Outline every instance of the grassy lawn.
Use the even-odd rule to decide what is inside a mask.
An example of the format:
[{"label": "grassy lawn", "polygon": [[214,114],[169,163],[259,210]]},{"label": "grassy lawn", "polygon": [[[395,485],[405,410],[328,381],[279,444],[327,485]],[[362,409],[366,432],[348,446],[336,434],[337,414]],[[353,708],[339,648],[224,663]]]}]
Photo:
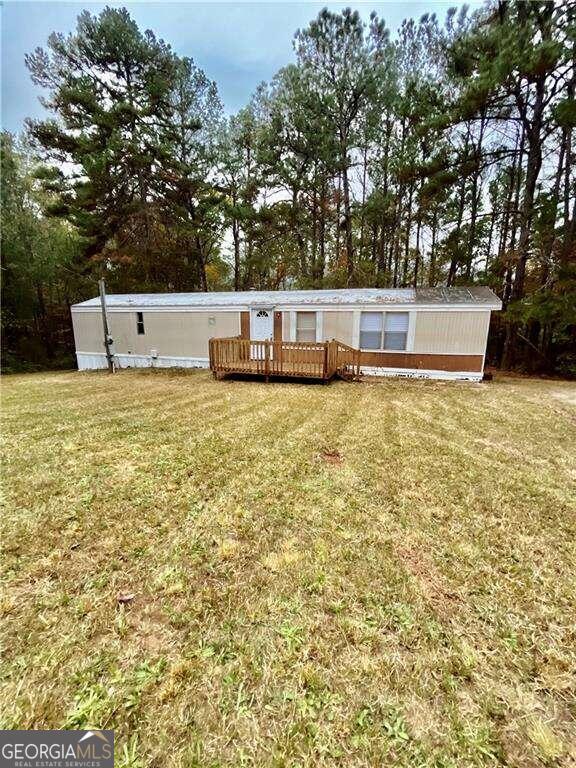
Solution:
[{"label": "grassy lawn", "polygon": [[[576,762],[576,574],[576,387],[570,383],[506,379],[483,385],[405,381],[324,386],[212,380],[208,373],[124,372],[117,375],[68,373],[12,376],[3,381],[4,485],[1,622],[0,726],[4,728],[115,728],[118,765],[135,767],[300,766],[570,766]],[[119,605],[119,594],[135,598]]]}]

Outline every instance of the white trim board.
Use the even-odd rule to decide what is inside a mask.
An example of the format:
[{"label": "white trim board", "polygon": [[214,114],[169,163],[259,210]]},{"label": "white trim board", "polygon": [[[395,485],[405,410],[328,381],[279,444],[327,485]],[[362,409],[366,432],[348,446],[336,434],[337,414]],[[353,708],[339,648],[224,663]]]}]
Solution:
[{"label": "white trim board", "polygon": [[323,338],[324,317],[324,313],[321,311],[313,310],[315,311],[316,329],[315,328],[316,337],[315,342],[322,342]]},{"label": "white trim board", "polygon": [[412,310],[407,314],[409,314],[409,318],[407,335],[406,346],[406,352],[412,353],[414,350],[414,346],[416,326],[416,314],[414,310]]},{"label": "white trim board", "polygon": [[360,332],[361,314],[361,310],[357,309],[354,309],[352,315],[352,333],[351,346],[355,348],[359,348]]},{"label": "white trim board", "polygon": [[296,341],[296,334],[297,322],[296,311],[291,310],[288,312],[290,320],[289,341],[293,342]]}]

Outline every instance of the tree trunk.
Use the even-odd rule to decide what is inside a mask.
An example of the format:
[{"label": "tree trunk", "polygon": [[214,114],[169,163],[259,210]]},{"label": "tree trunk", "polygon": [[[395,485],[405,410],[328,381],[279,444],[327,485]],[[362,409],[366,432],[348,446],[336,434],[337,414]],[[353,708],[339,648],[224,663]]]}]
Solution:
[{"label": "tree trunk", "polygon": [[513,255],[516,249],[516,236],[518,228],[519,218],[519,206],[523,168],[523,162],[526,134],[523,127],[521,134],[517,157],[518,162],[513,165],[515,175],[513,182],[515,191],[512,203],[512,220],[509,243],[504,245],[504,253],[508,253],[507,264],[505,274],[505,282],[503,294],[503,309],[505,310],[511,299],[512,288],[513,284]]},{"label": "tree trunk", "polygon": [[201,290],[204,292],[208,291],[205,260],[203,251],[203,247],[201,239],[199,236],[195,236],[196,244],[198,255],[199,277]]},{"label": "tree trunk", "polygon": [[318,276],[318,231],[317,222],[318,218],[317,213],[318,206],[317,193],[317,178],[315,172],[313,181],[312,198],[312,211],[311,234],[311,264],[312,278],[315,285],[317,284]]},{"label": "tree trunk", "polygon": [[528,154],[526,172],[526,177],[521,214],[521,227],[518,247],[519,255],[512,292],[512,300],[518,300],[523,297],[527,259],[529,254],[530,236],[536,184],[541,169],[542,157],[541,132],[544,106],[545,82],[543,77],[538,80],[536,90],[536,102],[534,108],[532,123],[527,134],[528,142]]},{"label": "tree trunk", "polygon": [[560,201],[560,191],[564,169],[564,161],[566,149],[566,131],[562,131],[562,136],[555,179],[551,194],[551,203],[553,207],[554,214],[548,230],[545,234],[545,240],[543,246],[543,268],[547,278],[550,272],[549,268],[556,239],[556,224],[558,212],[558,205]]},{"label": "tree trunk", "polygon": [[346,256],[347,285],[351,285],[353,280],[354,270],[353,235],[352,231],[351,208],[348,172],[348,163],[347,148],[345,144],[341,146],[342,168],[342,187],[343,195],[345,236]]},{"label": "tree trunk", "polygon": [[235,218],[233,218],[232,225],[232,230],[234,246],[234,290],[239,291],[241,287],[240,278],[241,257],[240,240],[240,230],[239,221]]},{"label": "tree trunk", "polygon": [[430,259],[429,276],[428,283],[430,288],[436,286],[436,245],[437,225],[438,213],[436,208],[435,210],[432,225],[432,239]]},{"label": "tree trunk", "polygon": [[410,238],[412,222],[412,206],[414,186],[413,181],[410,185],[409,191],[407,215],[404,249],[404,257],[402,275],[402,282],[403,286],[406,286],[407,282]]},{"label": "tree trunk", "polygon": [[419,215],[417,220],[416,237],[416,251],[414,273],[413,283],[413,287],[416,288],[418,284],[418,280],[420,263],[420,242],[421,220]]},{"label": "tree trunk", "polygon": [[367,158],[368,148],[366,143],[363,148],[363,159],[362,182],[362,197],[361,214],[360,237],[360,246],[362,253],[364,248],[365,224],[366,187],[367,185]]},{"label": "tree trunk", "polygon": [[470,125],[467,123],[467,130],[463,153],[463,159],[461,163],[461,178],[459,188],[459,197],[458,212],[456,228],[456,240],[451,259],[447,280],[447,287],[453,286],[455,279],[459,264],[460,231],[462,226],[463,217],[465,205],[466,179],[463,169],[464,162],[468,156],[468,150],[470,138]]},{"label": "tree trunk", "polygon": [[482,144],[486,121],[485,118],[485,108],[483,108],[481,117],[478,143],[475,149],[475,154],[476,166],[474,171],[471,195],[471,212],[466,263],[466,279],[470,282],[472,275],[472,268],[474,256],[474,251],[476,228],[478,205],[481,192],[478,188],[480,178],[481,170]]},{"label": "tree trunk", "polygon": [[460,189],[459,204],[456,231],[456,241],[454,244],[454,248],[451,259],[447,280],[447,286],[449,287],[454,284],[459,263],[459,247],[460,239],[459,235],[463,217],[465,202],[465,178],[463,177],[460,184]]},{"label": "tree trunk", "polygon": [[341,199],[341,187],[342,183],[341,178],[341,174],[339,171],[337,179],[338,178],[336,194],[336,227],[335,236],[336,264],[340,267],[340,239]]},{"label": "tree trunk", "polygon": [[[563,207],[564,231],[563,244],[561,252],[561,257],[562,261],[567,261],[569,256],[571,245],[573,247],[576,236],[576,199],[573,200],[573,211],[571,221],[570,217],[571,185],[572,142],[573,131],[570,127],[564,130],[565,138],[565,167],[564,184]],[[572,43],[572,75],[569,81],[567,91],[567,95],[569,99],[573,100],[575,95],[576,85],[576,42]]]},{"label": "tree trunk", "polygon": [[327,195],[327,184],[325,179],[323,179],[322,184],[320,207],[319,236],[319,263],[318,272],[321,282],[324,278],[326,254],[326,217]]},{"label": "tree trunk", "polygon": [[293,230],[297,245],[300,264],[300,274],[304,277],[309,277],[307,253],[305,240],[301,233],[298,218],[299,213],[298,192],[298,188],[294,187],[292,191],[292,214]]},{"label": "tree trunk", "polygon": [[[529,252],[531,229],[536,185],[542,163],[541,133],[544,109],[545,83],[545,77],[541,76],[536,83],[536,95],[531,122],[526,131],[526,136],[528,143],[528,152],[526,170],[526,174],[520,218],[520,232],[518,246],[518,257],[516,266],[515,275],[510,294],[511,301],[519,301],[524,295],[526,268]],[[515,362],[515,343],[518,332],[518,323],[508,322],[506,335],[503,364],[508,368],[513,367]]]}]

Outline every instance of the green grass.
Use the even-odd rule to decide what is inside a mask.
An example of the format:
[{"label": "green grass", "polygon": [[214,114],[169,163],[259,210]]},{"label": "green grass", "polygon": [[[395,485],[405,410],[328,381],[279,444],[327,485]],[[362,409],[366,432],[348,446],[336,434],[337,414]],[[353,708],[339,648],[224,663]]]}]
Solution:
[{"label": "green grass", "polygon": [[[576,759],[575,506],[576,387],[564,382],[505,379],[482,385],[404,381],[324,386],[212,380],[207,373],[124,372],[117,375],[68,373],[10,376],[3,383],[4,483],[1,624],[0,726],[4,728],[115,728],[118,765],[135,767],[299,766],[570,766]],[[136,593],[132,603],[118,605],[118,594]]]}]

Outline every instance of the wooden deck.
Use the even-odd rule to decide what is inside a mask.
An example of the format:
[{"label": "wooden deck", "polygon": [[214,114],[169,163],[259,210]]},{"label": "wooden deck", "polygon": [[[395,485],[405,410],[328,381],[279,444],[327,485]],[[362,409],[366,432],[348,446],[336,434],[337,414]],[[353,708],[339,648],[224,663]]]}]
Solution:
[{"label": "wooden deck", "polygon": [[210,367],[215,377],[219,378],[229,374],[252,374],[264,376],[267,380],[271,377],[286,377],[309,378],[328,381],[337,376],[344,378],[356,378],[360,376],[360,351],[335,340],[324,342],[286,342],[251,340],[235,337],[233,338],[212,338],[209,343]]}]

